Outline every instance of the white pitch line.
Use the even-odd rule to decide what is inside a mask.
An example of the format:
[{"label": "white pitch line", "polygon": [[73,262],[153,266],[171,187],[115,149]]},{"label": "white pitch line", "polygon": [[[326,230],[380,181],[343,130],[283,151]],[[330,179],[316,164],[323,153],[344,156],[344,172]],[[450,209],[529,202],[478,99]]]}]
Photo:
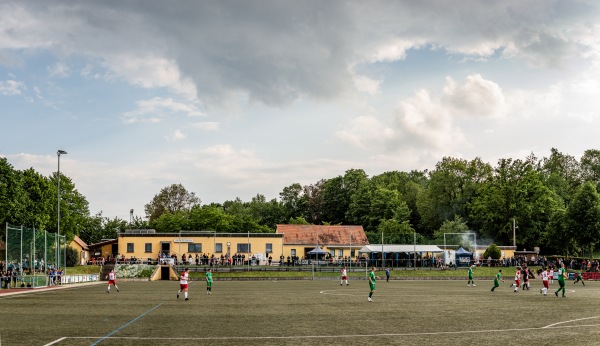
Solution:
[{"label": "white pitch line", "polygon": [[[487,333],[530,331],[540,330],[547,327],[532,327],[528,328],[517,328],[503,329],[481,330],[454,331],[438,332],[406,333],[393,333],[371,334],[339,335],[307,335],[285,336],[257,336],[205,337],[123,337],[113,336],[105,337],[105,339],[140,340],[160,340],[171,341],[180,340],[184,341],[213,340],[267,340],[306,339],[329,338],[345,338],[368,337],[390,337],[413,336],[425,336],[448,335],[466,334]],[[549,328],[550,329],[583,328],[584,327],[599,327],[600,324],[594,324],[590,325],[561,326]],[[67,337],[61,339],[95,339],[99,337],[91,337],[78,336],[74,337]]]},{"label": "white pitch line", "polygon": [[560,322],[559,322],[542,327],[543,329],[547,328],[551,328],[557,325],[569,323],[584,320],[600,318],[600,316],[596,316],[594,317],[589,317],[576,319]]},{"label": "white pitch line", "polygon": [[59,343],[60,342],[67,339],[67,337],[64,337],[60,338],[49,343],[44,345],[44,346],[48,346]]}]

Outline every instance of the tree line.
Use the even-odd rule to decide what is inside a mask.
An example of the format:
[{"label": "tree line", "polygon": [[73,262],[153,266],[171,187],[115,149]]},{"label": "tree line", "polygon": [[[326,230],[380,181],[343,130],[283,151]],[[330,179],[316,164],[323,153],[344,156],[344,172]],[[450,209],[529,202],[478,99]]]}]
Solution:
[{"label": "tree line", "polygon": [[[173,184],[160,190],[145,207],[146,219],[137,217],[129,221],[89,214],[88,201],[76,189],[71,179],[61,174],[61,232],[70,237],[77,235],[90,244],[114,237],[127,228],[153,228],[160,232],[198,231],[272,233],[277,223],[362,225],[371,243],[380,243],[383,235],[384,243],[412,243],[415,237],[420,244],[440,244],[445,233],[475,232],[480,242],[513,245],[513,226],[517,225],[516,242],[519,249],[532,249],[537,246],[546,254],[591,256],[600,237],[600,150],[586,150],[579,160],[552,148],[548,157],[538,158],[532,154],[524,159],[501,159],[493,166],[477,158],[470,160],[445,156],[432,170],[391,171],[369,177],[363,169],[351,169],[336,177],[323,179],[307,186],[295,183],[283,188],[278,199],[268,200],[260,193],[247,202],[238,198],[220,203],[202,204],[200,198],[180,184]],[[15,170],[4,157],[0,160],[0,222],[56,231],[57,186],[55,173],[47,178],[31,168],[23,171]]]}]

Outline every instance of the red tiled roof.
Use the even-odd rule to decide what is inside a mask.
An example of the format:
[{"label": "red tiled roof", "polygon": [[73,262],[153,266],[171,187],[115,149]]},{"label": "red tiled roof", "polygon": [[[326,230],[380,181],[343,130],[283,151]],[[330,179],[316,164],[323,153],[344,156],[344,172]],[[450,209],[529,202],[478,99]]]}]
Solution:
[{"label": "red tiled roof", "polygon": [[365,245],[369,244],[368,240],[362,226],[350,225],[306,225],[284,224],[277,225],[276,233],[280,233],[284,234],[284,244],[293,244],[316,245],[316,238],[318,234],[318,245],[349,245],[350,243],[358,245]]}]

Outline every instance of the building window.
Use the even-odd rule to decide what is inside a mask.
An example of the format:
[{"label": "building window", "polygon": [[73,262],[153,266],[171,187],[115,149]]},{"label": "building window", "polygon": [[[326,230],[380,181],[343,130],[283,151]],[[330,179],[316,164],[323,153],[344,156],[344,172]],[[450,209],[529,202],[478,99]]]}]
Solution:
[{"label": "building window", "polygon": [[355,257],[355,251],[353,248],[350,253],[352,254],[349,256],[354,257]]},{"label": "building window", "polygon": [[151,253],[152,251],[152,243],[145,243],[145,253]]},{"label": "building window", "polygon": [[296,249],[291,249],[291,256],[296,256]]},{"label": "building window", "polygon": [[266,246],[266,253],[272,253],[273,251],[272,243],[267,243]]},{"label": "building window", "polygon": [[198,253],[202,252],[202,244],[190,243],[188,243],[188,253],[195,252],[193,253]]},{"label": "building window", "polygon": [[223,247],[222,245],[224,244],[220,243],[216,243],[215,246],[215,252],[217,253],[221,253],[223,252],[222,247]]},{"label": "building window", "polygon": [[127,251],[128,253],[133,252],[134,252],[134,243],[127,243]]},{"label": "building window", "polygon": [[335,257],[335,250],[333,249],[332,248],[329,252],[329,254],[331,257]]},{"label": "building window", "polygon": [[338,251],[338,257],[343,257],[343,251],[344,250],[340,249]]},{"label": "building window", "polygon": [[237,244],[237,252],[240,253],[247,253],[251,252],[251,249],[250,244],[246,243],[241,243],[243,244]]}]

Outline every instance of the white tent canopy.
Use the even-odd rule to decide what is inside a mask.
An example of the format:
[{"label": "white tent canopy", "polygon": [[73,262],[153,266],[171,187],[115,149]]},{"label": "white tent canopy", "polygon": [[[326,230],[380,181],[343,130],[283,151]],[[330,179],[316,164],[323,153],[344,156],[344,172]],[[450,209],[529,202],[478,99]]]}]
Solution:
[{"label": "white tent canopy", "polygon": [[383,245],[372,244],[363,246],[363,248],[359,250],[359,253],[381,253],[383,248],[383,253],[402,253],[425,252],[442,252],[444,251],[435,245],[393,245],[395,244]]}]

